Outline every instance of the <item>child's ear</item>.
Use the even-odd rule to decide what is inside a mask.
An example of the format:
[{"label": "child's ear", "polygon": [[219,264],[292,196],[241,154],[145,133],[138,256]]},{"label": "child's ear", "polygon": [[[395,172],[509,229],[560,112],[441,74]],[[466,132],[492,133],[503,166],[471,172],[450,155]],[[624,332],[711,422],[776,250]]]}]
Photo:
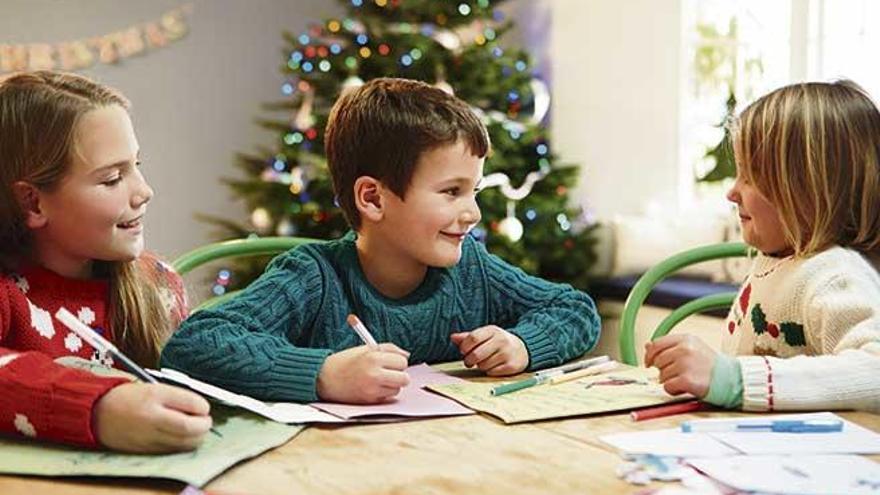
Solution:
[{"label": "child's ear", "polygon": [[353,187],[354,191],[354,201],[357,208],[362,219],[378,222],[383,218],[384,214],[384,197],[383,199],[384,188],[380,181],[370,176],[360,176],[355,182]]},{"label": "child's ear", "polygon": [[47,219],[41,208],[40,201],[40,191],[33,185],[23,181],[19,181],[12,184],[13,192],[23,213],[26,226],[31,229],[37,229],[42,227],[46,224]]}]

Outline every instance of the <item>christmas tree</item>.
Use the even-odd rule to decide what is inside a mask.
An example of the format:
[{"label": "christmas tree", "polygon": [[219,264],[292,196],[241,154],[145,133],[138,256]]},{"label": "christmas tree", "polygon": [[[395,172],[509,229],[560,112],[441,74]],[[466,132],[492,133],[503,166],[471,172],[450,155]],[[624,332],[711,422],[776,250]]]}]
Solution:
[{"label": "christmas tree", "polygon": [[[502,2],[485,0],[460,1],[412,0],[347,0],[345,17],[316,24],[298,36],[285,33],[284,70],[287,80],[282,87],[285,101],[267,106],[268,110],[283,111],[287,119],[261,119],[260,125],[278,134],[278,148],[240,155],[237,163],[247,178],[225,180],[251,211],[249,226],[221,218],[204,217],[221,229],[220,238],[275,235],[330,239],[344,234],[348,228],[335,202],[323,151],[323,132],[330,108],[341,91],[376,77],[399,77],[426,81],[467,101],[486,122],[493,149],[485,164],[485,188],[478,197],[484,219],[471,233],[494,253],[529,272],[550,279],[585,288],[595,258],[593,229],[583,211],[568,206],[568,192],[577,179],[578,169],[575,165],[559,165],[550,149],[544,119],[550,102],[546,85],[532,72],[530,56],[523,50],[502,47],[498,40],[514,26],[496,7]],[[262,271],[267,259],[238,261],[231,282],[229,270],[222,270],[213,291],[219,295],[229,286],[245,285]]]},{"label": "christmas tree", "polygon": [[736,176],[736,168],[730,136],[729,122],[733,119],[737,102],[733,90],[731,90],[726,103],[726,113],[724,119],[716,126],[723,130],[723,135],[720,142],[716,145],[708,149],[703,158],[714,161],[714,167],[704,175],[698,179],[698,182],[714,182],[722,180],[726,178],[732,178]]}]

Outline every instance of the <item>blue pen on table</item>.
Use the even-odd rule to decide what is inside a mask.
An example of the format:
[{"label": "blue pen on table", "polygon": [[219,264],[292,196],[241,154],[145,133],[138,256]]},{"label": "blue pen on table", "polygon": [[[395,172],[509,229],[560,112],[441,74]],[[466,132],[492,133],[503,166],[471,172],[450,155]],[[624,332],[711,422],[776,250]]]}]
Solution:
[{"label": "blue pen on table", "polygon": [[[139,379],[147,383],[155,384],[159,381],[124,354],[113,344],[104,338],[90,327],[81,321],[66,308],[62,307],[56,312],[55,317],[65,325],[75,334],[85,341],[96,350],[108,353]],[[211,432],[222,437],[217,429],[211,428]]]},{"label": "blue pen on table", "polygon": [[749,420],[706,420],[684,421],[681,425],[681,431],[687,433],[722,432],[765,432],[788,433],[830,433],[843,431],[843,421],[834,419],[781,420]]}]

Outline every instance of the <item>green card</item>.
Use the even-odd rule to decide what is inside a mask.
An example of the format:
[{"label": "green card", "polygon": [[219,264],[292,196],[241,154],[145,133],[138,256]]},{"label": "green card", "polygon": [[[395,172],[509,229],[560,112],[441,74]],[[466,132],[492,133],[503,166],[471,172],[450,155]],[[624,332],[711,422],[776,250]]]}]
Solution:
[{"label": "green card", "polygon": [[281,424],[240,409],[235,409],[212,404],[212,414],[215,428],[223,437],[208,432],[203,443],[196,451],[165,455],[149,455],[125,454],[106,451],[96,451],[8,438],[0,438],[0,473],[43,476],[94,476],[117,477],[160,478],[177,480],[200,487],[234,465],[287,442],[305,427]]}]

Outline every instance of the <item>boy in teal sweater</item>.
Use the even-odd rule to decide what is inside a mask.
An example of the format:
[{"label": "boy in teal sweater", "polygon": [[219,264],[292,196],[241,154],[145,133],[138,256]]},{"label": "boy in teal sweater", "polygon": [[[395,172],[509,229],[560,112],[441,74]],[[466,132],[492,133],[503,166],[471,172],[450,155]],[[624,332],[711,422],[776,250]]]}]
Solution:
[{"label": "boy in teal sweater", "polygon": [[[527,274],[497,258],[467,234],[482,218],[476,200],[490,143],[484,125],[464,102],[430,85],[410,80],[381,78],[343,94],[332,109],[325,134],[326,153],[338,202],[353,230],[338,240],[298,247],[275,258],[262,276],[236,297],[218,307],[197,312],[182,324],[162,352],[161,364],[240,393],[271,401],[375,403],[390,399],[410,382],[405,370],[409,363],[462,360],[495,377],[556,365],[579,356],[596,345],[601,324],[590,296],[567,285],[551,283]],[[357,314],[381,344],[377,350],[364,346],[345,320],[350,313]]]}]

